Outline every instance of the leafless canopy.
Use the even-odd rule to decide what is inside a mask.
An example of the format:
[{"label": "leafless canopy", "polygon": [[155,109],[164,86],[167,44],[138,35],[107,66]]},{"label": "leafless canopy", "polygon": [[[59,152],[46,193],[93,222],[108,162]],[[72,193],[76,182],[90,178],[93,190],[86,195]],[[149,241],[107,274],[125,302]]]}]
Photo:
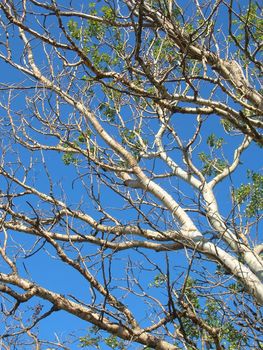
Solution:
[{"label": "leafless canopy", "polygon": [[[72,1],[0,0],[0,54],[1,70],[0,127],[1,137],[0,180],[0,277],[1,311],[0,341],[3,349],[69,349],[73,341],[84,347],[99,348],[105,342],[110,348],[171,350],[180,349],[263,349],[261,306],[263,302],[262,220],[263,198],[262,154],[263,138],[263,98],[260,82],[262,74],[261,52],[263,37],[262,9],[257,1],[209,0],[136,0]],[[55,330],[67,315],[81,321],[72,327],[75,333],[69,338]],[[49,337],[45,337],[44,330],[49,328]],[[248,158],[241,157],[245,150]]]}]

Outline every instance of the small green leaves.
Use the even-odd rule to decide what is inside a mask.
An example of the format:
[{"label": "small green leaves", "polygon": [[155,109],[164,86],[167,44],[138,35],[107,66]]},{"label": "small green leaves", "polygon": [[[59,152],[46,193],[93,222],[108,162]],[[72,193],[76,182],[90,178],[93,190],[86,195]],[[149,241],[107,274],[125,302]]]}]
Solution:
[{"label": "small green leaves", "polygon": [[167,280],[167,276],[166,275],[159,273],[161,274],[156,275],[154,278],[153,282],[149,284],[149,287],[155,287],[157,288],[164,284]]},{"label": "small green leaves", "polygon": [[158,38],[155,39],[152,48],[152,54],[155,60],[156,59],[163,60],[165,61],[174,62],[178,59],[178,54],[174,52],[174,48],[173,43],[168,37],[166,37],[162,39],[158,37]]},{"label": "small green leaves", "polygon": [[243,9],[243,13],[240,17],[232,19],[232,24],[235,29],[235,38],[240,44],[244,41],[248,41],[248,37],[244,33],[248,32],[256,38],[259,42],[263,40],[263,24],[262,15],[260,11],[260,6],[254,1],[249,1],[249,7]]},{"label": "small green leaves", "polygon": [[222,172],[228,165],[227,161],[223,159],[222,158],[222,154],[223,153],[219,154],[218,150],[222,149],[223,143],[224,145],[224,140],[222,137],[218,137],[213,133],[207,137],[207,141],[206,142],[210,149],[210,154],[205,153],[204,151],[199,153],[198,156],[201,161],[203,164],[202,173],[205,175],[209,176],[213,176],[218,174]]},{"label": "small green leaves", "polygon": [[83,143],[85,142],[85,138],[83,134],[82,134],[78,136],[78,142]]},{"label": "small green leaves", "polygon": [[99,329],[95,326],[91,326],[93,327],[89,327],[87,331],[87,335],[83,336],[79,338],[79,347],[82,348],[91,348],[101,349],[101,346],[104,342],[109,348],[114,349],[123,350],[127,349],[123,340],[114,335],[110,335],[109,337],[104,337],[104,335],[100,334]]},{"label": "small green leaves", "polygon": [[213,132],[211,135],[209,135],[207,139],[207,143],[209,147],[218,149],[222,147],[224,140],[222,137],[218,138]]},{"label": "small green leaves", "polygon": [[103,112],[103,113],[106,117],[109,122],[114,122],[115,120],[116,113],[114,108],[110,107],[111,106],[107,103],[101,103],[99,107],[99,110]]},{"label": "small green leaves", "polygon": [[112,21],[110,20],[114,20],[115,16],[114,10],[108,6],[102,6],[101,10],[103,13],[103,17],[107,20]]},{"label": "small green leaves", "polygon": [[140,133],[139,129],[137,129],[131,130],[127,128],[123,128],[123,129],[120,133],[122,139],[122,143],[123,145],[127,145],[129,146],[134,157],[138,160],[140,159],[140,152],[146,147],[147,143],[147,139],[139,138],[139,133]]},{"label": "small green leaves", "polygon": [[225,131],[228,133],[232,131],[233,131],[234,127],[230,121],[225,119],[221,119],[221,121],[220,121],[223,126]]},{"label": "small green leaves", "polygon": [[198,155],[203,164],[202,173],[205,175],[211,176],[216,175],[223,171],[223,169],[227,167],[227,162],[218,158],[214,158],[208,155],[204,152],[200,152]]},{"label": "small green leaves", "polygon": [[258,214],[263,210],[263,175],[250,171],[247,176],[253,181],[247,184],[243,184],[235,191],[234,196],[235,199],[238,204],[246,204],[245,212],[247,217],[252,217]]},{"label": "small green leaves", "polygon": [[125,144],[127,139],[128,142],[129,141],[134,141],[136,137],[136,133],[134,131],[127,128],[124,128],[121,133],[122,139],[122,143]]},{"label": "small green leaves", "polygon": [[185,290],[185,294],[187,297],[189,299],[196,309],[200,308],[199,300],[195,291],[194,287],[196,283],[196,281],[190,277],[188,277],[186,283]]},{"label": "small green leaves", "polygon": [[236,190],[235,197],[238,204],[240,204],[247,200],[248,199],[251,192],[251,186],[250,184],[246,185],[242,184],[238,190]]},{"label": "small green leaves", "polygon": [[70,20],[69,20],[68,24],[68,28],[70,33],[72,37],[73,38],[77,40],[80,40],[81,38],[81,30],[78,26],[78,23],[76,21]]},{"label": "small green leaves", "polygon": [[[82,148],[84,144],[88,141],[92,133],[90,129],[87,129],[84,133],[84,131],[75,136],[75,138],[71,141],[67,143],[63,143],[62,145],[65,150],[65,151],[62,157],[62,160],[65,165],[72,165],[70,164],[76,165],[79,163],[79,159],[76,158],[77,154],[78,154],[76,151],[81,148]],[[71,150],[73,149],[74,151]]]},{"label": "small green leaves", "polygon": [[62,159],[65,165],[75,164],[75,166],[78,162],[76,158],[74,156],[72,152],[67,152],[63,154]]},{"label": "small green leaves", "polygon": [[100,337],[94,337],[94,338],[87,336],[85,337],[81,337],[79,338],[80,344],[79,343],[80,348],[84,348],[90,346],[94,346],[98,348],[98,344],[100,339],[98,338]]},{"label": "small green leaves", "polygon": [[126,349],[126,348],[123,341],[118,338],[117,336],[111,335],[111,336],[105,339],[105,344],[106,344],[112,349],[117,349],[122,350]]}]

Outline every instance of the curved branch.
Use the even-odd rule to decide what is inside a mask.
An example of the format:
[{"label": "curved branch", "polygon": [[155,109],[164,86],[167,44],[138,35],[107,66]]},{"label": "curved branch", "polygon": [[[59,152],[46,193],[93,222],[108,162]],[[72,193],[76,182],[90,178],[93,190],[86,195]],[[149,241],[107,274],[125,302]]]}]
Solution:
[{"label": "curved branch", "polygon": [[[0,273],[0,282],[14,285],[26,291],[30,291],[33,295],[52,303],[57,310],[63,310],[83,320],[87,321],[112,334],[126,340],[131,340],[150,347],[161,350],[178,350],[177,347],[161,339],[146,332],[142,329],[138,327],[134,329],[132,329],[120,323],[116,323],[111,321],[105,317],[101,317],[101,315],[90,308],[84,306],[72,301],[64,296],[51,291],[16,275],[7,275],[3,273]],[[8,288],[3,288],[5,292],[12,291]],[[15,297],[17,295],[12,292],[11,296]],[[22,296],[18,297],[23,299]]]}]

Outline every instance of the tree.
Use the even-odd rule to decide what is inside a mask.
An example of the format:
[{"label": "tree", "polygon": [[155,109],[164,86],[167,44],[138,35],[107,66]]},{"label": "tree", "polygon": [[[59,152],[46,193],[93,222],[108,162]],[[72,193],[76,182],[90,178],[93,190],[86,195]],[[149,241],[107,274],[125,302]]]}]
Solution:
[{"label": "tree", "polygon": [[42,323],[55,316],[58,324],[67,313],[84,321],[88,328],[74,339],[82,348],[157,349],[262,349],[263,260],[262,225],[263,193],[262,159],[263,97],[260,88],[263,23],[260,14],[261,9],[257,1],[172,1],[168,0],[76,1],[1,0],[0,4],[1,16],[1,102],[1,161],[0,170],[1,202],[1,259],[0,288],[2,299],[2,345],[4,349],[50,348],[67,349],[69,339],[42,337]]}]

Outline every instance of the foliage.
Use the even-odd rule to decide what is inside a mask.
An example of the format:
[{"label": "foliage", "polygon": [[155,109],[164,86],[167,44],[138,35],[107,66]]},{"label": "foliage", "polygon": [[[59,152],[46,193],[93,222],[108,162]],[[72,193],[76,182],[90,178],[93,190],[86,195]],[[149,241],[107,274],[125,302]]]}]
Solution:
[{"label": "foliage", "polygon": [[245,204],[245,211],[247,216],[250,217],[258,215],[262,212],[263,208],[263,175],[254,172],[248,171],[248,177],[252,181],[247,184],[242,184],[235,192],[235,198],[238,204]]}]

